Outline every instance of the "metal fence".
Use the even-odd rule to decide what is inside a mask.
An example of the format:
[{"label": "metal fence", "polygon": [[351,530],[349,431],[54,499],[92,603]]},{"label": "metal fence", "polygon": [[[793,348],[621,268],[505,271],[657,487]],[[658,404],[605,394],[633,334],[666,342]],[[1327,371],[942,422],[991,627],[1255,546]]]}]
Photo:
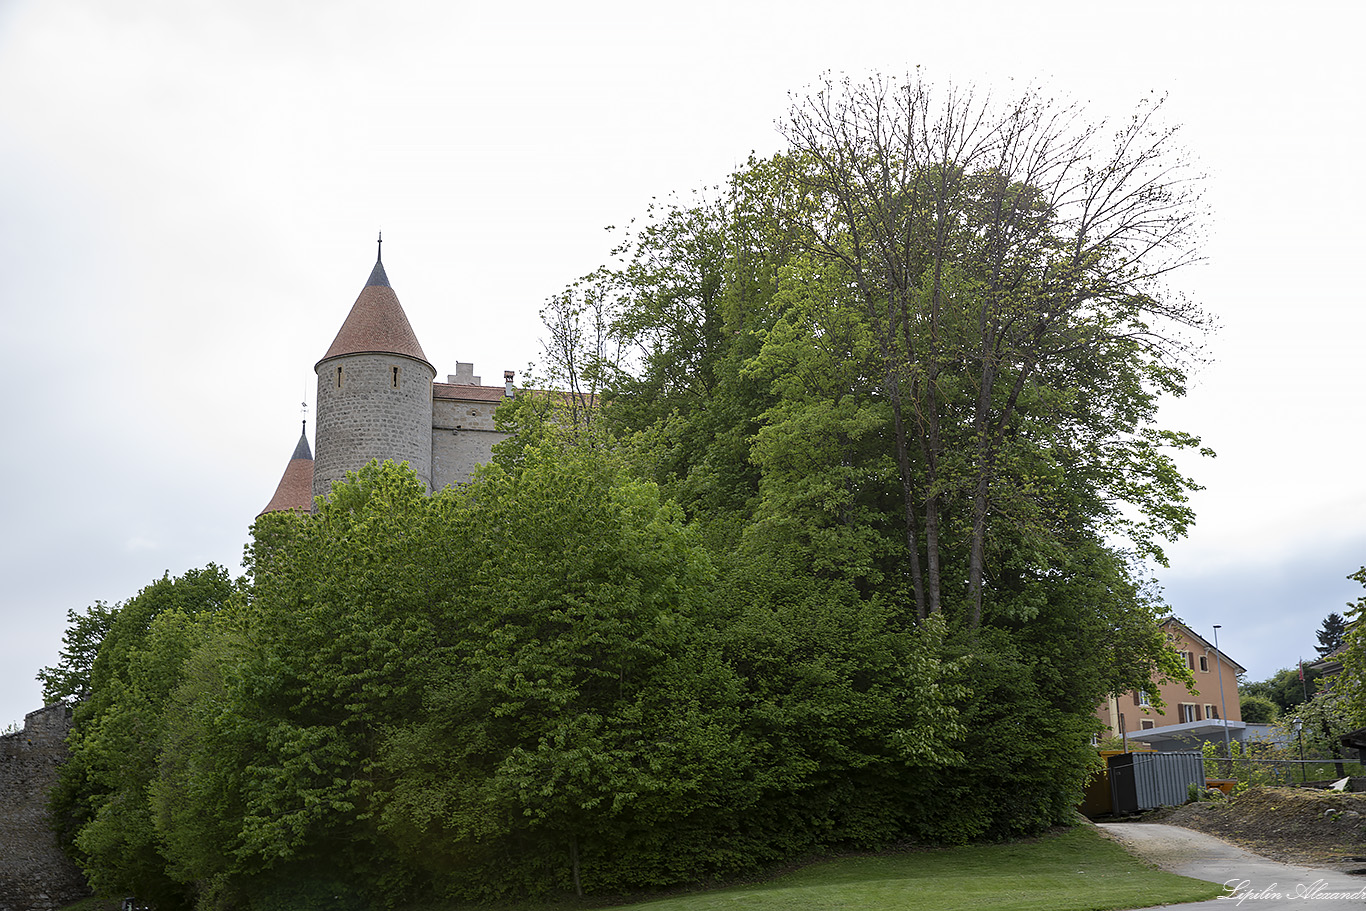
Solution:
[{"label": "metal fence", "polygon": [[1256,783],[1284,784],[1288,785],[1320,780],[1348,777],[1357,778],[1366,776],[1366,765],[1356,761],[1333,757],[1301,759],[1251,757],[1236,754],[1232,757],[1214,756],[1204,756],[1206,772],[1211,777],[1236,778],[1240,780],[1251,780]]}]

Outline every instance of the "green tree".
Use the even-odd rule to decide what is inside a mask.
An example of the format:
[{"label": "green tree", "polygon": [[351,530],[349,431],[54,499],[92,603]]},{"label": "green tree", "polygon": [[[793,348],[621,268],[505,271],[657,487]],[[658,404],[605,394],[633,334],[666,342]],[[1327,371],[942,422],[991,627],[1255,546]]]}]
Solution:
[{"label": "green tree", "polygon": [[173,692],[164,712],[157,774],[147,791],[167,875],[174,881],[193,886],[199,907],[215,907],[225,895],[224,889],[235,866],[234,851],[242,846],[237,836],[242,815],[240,775],[250,764],[250,723],[235,709],[230,677],[233,668],[240,666],[248,650],[244,636],[233,616],[220,614],[197,626],[195,646],[184,662],[181,682]]},{"label": "green tree", "polygon": [[[1155,111],[1141,108],[1108,148],[1100,139],[1103,127],[1030,91],[999,112],[969,93],[952,94],[941,103],[918,77],[902,83],[876,78],[862,84],[827,82],[794,106],[784,128],[811,204],[801,214],[810,250],[842,265],[866,311],[881,366],[878,379],[892,411],[895,460],[903,489],[908,563],[920,613],[943,608],[944,543],[959,540],[942,523],[952,509],[965,527],[966,565],[951,575],[966,580],[962,607],[971,626],[981,623],[993,523],[1010,523],[1047,543],[1047,525],[1033,520],[1019,460],[1036,458],[1042,449],[1020,450],[1018,440],[1032,431],[1050,446],[1073,450],[1099,491],[1136,507],[1145,520],[1132,524],[1113,506],[1103,516],[1112,533],[1126,528],[1139,550],[1161,561],[1159,538],[1182,534],[1191,517],[1183,494],[1192,487],[1161,449],[1197,445],[1193,437],[1147,430],[1158,394],[1182,392],[1182,376],[1167,363],[1185,350],[1171,329],[1201,331],[1209,320],[1181,296],[1163,291],[1156,280],[1194,258],[1200,205],[1171,132],[1155,126]],[[1091,372],[1086,385],[1057,384]]]},{"label": "green tree", "polygon": [[1270,699],[1262,695],[1244,693],[1240,695],[1240,708],[1242,720],[1249,723],[1268,724],[1276,722],[1280,715],[1280,708]]},{"label": "green tree", "polygon": [[[1335,688],[1330,688],[1306,702],[1295,707],[1293,714],[1285,713],[1280,720],[1281,733],[1294,742],[1302,741],[1309,757],[1332,758],[1338,778],[1346,775],[1343,750],[1340,737],[1355,727],[1351,714],[1352,708],[1350,701]],[[1294,729],[1298,722],[1300,730]]]},{"label": "green tree", "polygon": [[[1354,604],[1349,604],[1346,618],[1349,624],[1342,653],[1342,670],[1333,681],[1333,689],[1344,701],[1348,718],[1354,727],[1366,726],[1366,635],[1363,631],[1366,626],[1361,621],[1366,614],[1366,595],[1361,595]],[[1348,577],[1366,587],[1366,565]]]},{"label": "green tree", "polygon": [[774,301],[784,268],[798,248],[790,212],[797,201],[784,160],[751,160],[719,192],[651,207],[644,224],[634,228],[618,251],[623,259],[610,272],[618,297],[615,328],[629,353],[607,387],[605,416],[639,473],[657,482],[691,517],[699,520],[715,554],[732,551],[758,489],[759,475],[748,459],[760,412],[772,402],[763,378],[744,370],[781,311]]},{"label": "green tree", "polygon": [[67,610],[68,627],[63,636],[63,646],[56,666],[42,668],[36,677],[43,685],[44,704],[62,702],[72,706],[91,696],[91,674],[100,644],[108,633],[121,606],[112,607],[98,601],[83,613]]},{"label": "green tree", "polygon": [[[395,784],[383,818],[385,830],[451,889],[476,896],[567,886],[598,888],[628,878],[642,859],[623,842],[630,832],[653,831],[653,816],[687,815],[687,792],[728,786],[721,773],[744,738],[703,693],[727,691],[718,667],[688,643],[709,570],[672,510],[649,485],[614,483],[610,457],[598,448],[548,442],[523,448],[512,471],[493,466],[447,506],[445,539],[461,541],[461,594],[432,651],[423,711],[387,742],[384,763]],[[678,687],[695,678],[700,692]]]},{"label": "green tree", "polygon": [[1346,639],[1347,625],[1345,619],[1336,612],[1332,612],[1324,620],[1320,629],[1316,634],[1319,644],[1315,649],[1321,658],[1331,655],[1338,651],[1344,646]]},{"label": "green tree", "polygon": [[372,463],[337,486],[315,516],[274,513],[258,518],[246,559],[250,586],[232,610],[205,626],[164,719],[158,775],[148,791],[168,876],[192,889],[209,905],[262,907],[366,907],[395,901],[414,889],[415,872],[401,863],[392,843],[378,832],[378,818],[388,789],[376,769],[388,727],[418,716],[435,630],[453,594],[445,544],[432,534],[435,513],[445,501],[430,497],[410,469]]},{"label": "green tree", "polygon": [[[336,487],[316,516],[261,517],[255,527],[256,542],[247,558],[252,594],[237,618],[240,640],[221,641],[230,714],[186,731],[187,762],[217,766],[224,793],[203,795],[234,810],[224,826],[227,881],[259,901],[303,882],[376,898],[386,891],[401,895],[412,879],[376,826],[386,791],[376,769],[387,726],[418,713],[437,626],[454,591],[446,546],[458,554],[459,541],[445,543],[432,533],[444,500],[429,497],[411,469],[371,463]],[[197,793],[167,786],[166,806],[180,804],[184,818],[193,815]],[[210,854],[195,875],[219,873]],[[225,766],[217,751],[224,741],[233,747]]]},{"label": "green tree", "polygon": [[133,894],[167,908],[187,907],[191,891],[168,875],[147,791],[156,774],[162,739],[163,713],[182,677],[184,664],[196,642],[198,618],[224,609],[234,590],[234,584],[224,569],[211,564],[173,579],[166,575],[114,610],[90,671],[90,697],[76,706],[68,760],[63,766],[52,799],[55,818],[67,844],[97,892],[104,894]]},{"label": "green tree", "polygon": [[[1153,426],[1159,395],[1181,392],[1180,346],[1155,337],[1156,326],[1201,329],[1204,317],[1156,285],[1157,273],[1188,258],[1199,204],[1154,170],[1180,159],[1143,115],[1122,132],[1121,145],[1088,158],[1098,170],[1070,191],[1028,183],[1087,158],[1094,129],[1069,146],[1060,135],[1029,131],[1026,102],[975,144],[957,145],[964,108],[944,109],[947,134],[922,117],[898,120],[890,96],[833,92],[793,116],[808,133],[789,154],[747,164],[716,197],[655,210],[613,271],[617,330],[634,353],[607,384],[602,418],[633,469],[654,480],[698,522],[725,591],[746,593],[730,628],[751,630],[765,611],[864,612],[894,630],[915,630],[933,614],[948,620],[939,660],[979,661],[983,685],[961,691],[951,706],[957,718],[976,718],[946,750],[975,755],[987,745],[975,733],[1032,719],[1040,768],[1013,767],[1005,756],[991,772],[942,764],[924,776],[932,790],[910,798],[921,812],[893,823],[930,838],[962,838],[989,831],[1030,831],[1057,818],[1090,770],[1084,745],[1096,703],[1108,692],[1146,686],[1150,676],[1187,678],[1156,627],[1161,602],[1147,595],[1135,567],[1186,529],[1191,481],[1177,471],[1169,450],[1199,445],[1194,437]],[[795,724],[789,754],[806,757],[822,733]],[[1132,178],[1125,204],[1101,214],[1088,207]],[[1003,783],[1042,770],[1028,800]],[[1142,240],[1145,207],[1162,239]],[[947,809],[973,803],[958,828]],[[1028,147],[1038,158],[1002,160]]]},{"label": "green tree", "polygon": [[754,571],[721,580],[694,532],[653,483],[631,480],[608,445],[585,445],[582,435],[556,436],[531,419],[534,442],[508,440],[505,455],[465,488],[426,498],[409,471],[373,464],[338,487],[317,516],[262,517],[249,561],[251,596],[204,624],[163,717],[158,769],[149,800],[168,878],[222,902],[288,902],[329,889],[367,902],[452,896],[482,898],[564,890],[618,891],[731,873],[828,845],[884,845],[913,832],[919,798],[933,794],[933,772],[963,762],[955,701],[965,695],[955,667],[943,660],[943,624],[909,630],[895,605],[791,574],[768,547],[753,550]]},{"label": "green tree", "polygon": [[1298,667],[1292,668],[1283,668],[1266,680],[1239,684],[1240,694],[1263,697],[1271,701],[1282,715],[1292,713],[1295,707],[1301,705],[1316,692],[1321,675],[1316,671],[1307,667],[1302,670]]},{"label": "green tree", "polygon": [[[735,872],[826,843],[886,843],[904,829],[888,822],[906,815],[888,795],[947,754],[952,712],[944,703],[952,694],[930,639],[885,628],[885,616],[851,601],[837,614],[827,598],[798,607],[784,600],[784,622],[775,623],[778,606],[751,593],[721,604],[715,571],[676,507],[661,499],[656,485],[627,479],[613,457],[600,447],[542,445],[522,448],[514,470],[491,469],[466,491],[478,517],[460,532],[470,556],[461,616],[435,654],[450,670],[431,686],[422,722],[393,735],[384,761],[396,781],[384,828],[453,892],[472,897],[560,888],[601,892]],[[760,619],[771,618],[756,643]]]}]

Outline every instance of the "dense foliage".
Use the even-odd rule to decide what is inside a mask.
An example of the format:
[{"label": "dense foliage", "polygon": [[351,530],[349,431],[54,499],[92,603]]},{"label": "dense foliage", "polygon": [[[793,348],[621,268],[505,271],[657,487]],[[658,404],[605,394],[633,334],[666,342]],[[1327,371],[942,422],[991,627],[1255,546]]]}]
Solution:
[{"label": "dense foliage", "polygon": [[1255,724],[1271,724],[1279,720],[1281,709],[1276,703],[1264,695],[1242,693],[1240,697],[1240,712],[1242,721]]},{"label": "dense foliage", "polygon": [[[1312,667],[1298,666],[1283,668],[1263,681],[1239,681],[1240,696],[1264,698],[1272,703],[1278,715],[1294,714],[1296,708],[1310,699],[1318,690],[1322,675]],[[1244,716],[1244,720],[1251,720]]]},{"label": "dense foliage", "polygon": [[570,395],[522,395],[499,410],[508,439],[470,485],[428,496],[407,468],[373,464],[347,479],[311,517],[276,513],[257,520],[244,582],[234,587],[215,568],[158,583],[118,609],[98,650],[58,802],[74,851],[99,888],[154,897],[162,908],[391,907],[412,901],[652,888],[746,871],[815,850],[1005,838],[1066,821],[1095,762],[1093,710],[1105,695],[1188,674],[1164,640],[1140,568],[1192,519],[1170,451],[1199,441],[1153,426],[1159,396],[1182,390],[1180,329],[1200,329],[1204,318],[1155,282],[1189,255],[1190,208],[1161,134],[1139,115],[1108,150],[1091,150],[1101,132],[1030,96],[1000,115],[961,97],[933,111],[922,85],[828,88],[792,112],[789,154],[747,164],[719,194],[655,209],[620,245],[619,258],[556,296],[547,308],[549,369]]},{"label": "dense foliage", "polygon": [[[99,604],[84,617],[73,617],[73,631],[85,631],[95,621],[105,630],[89,672],[88,697],[76,705],[69,757],[52,798],[59,835],[86,871],[95,890],[113,896],[126,890],[170,908],[188,901],[193,891],[167,869],[159,829],[146,791],[157,778],[167,731],[168,710],[204,625],[229,602],[235,587],[224,570],[212,565],[174,579],[163,577],[111,611]],[[63,661],[59,668],[79,667],[83,661]],[[69,650],[63,658],[80,657],[82,650]],[[71,695],[80,695],[83,687],[73,687]]]},{"label": "dense foliage", "polygon": [[[1347,720],[1352,728],[1359,729],[1366,727],[1366,625],[1362,621],[1366,613],[1366,595],[1361,595],[1354,604],[1349,604],[1346,619],[1349,625],[1344,638],[1344,646],[1341,654],[1342,672],[1334,687],[1343,700]],[[1348,577],[1366,587],[1366,566],[1362,566]]]}]

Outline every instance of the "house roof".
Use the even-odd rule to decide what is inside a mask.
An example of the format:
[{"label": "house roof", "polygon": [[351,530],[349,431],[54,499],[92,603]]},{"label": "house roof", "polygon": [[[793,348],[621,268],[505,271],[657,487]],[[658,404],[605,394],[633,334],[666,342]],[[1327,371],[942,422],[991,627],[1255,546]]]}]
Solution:
[{"label": "house roof", "polygon": [[312,455],[305,433],[302,433],[272,499],[257,517],[271,512],[284,511],[311,512],[313,504],[312,488],[314,463]]},{"label": "house roof", "polygon": [[505,386],[489,386],[456,384],[433,382],[432,387],[434,398],[462,401],[476,401],[501,402],[507,395]]},{"label": "house roof", "polygon": [[324,357],[318,361],[318,365],[334,357],[364,353],[389,353],[402,355],[430,365],[398,299],[390,284],[381,261],[377,258],[369,278]]},{"label": "house roof", "polygon": [[1178,626],[1187,638],[1202,645],[1207,650],[1213,652],[1217,651],[1222,660],[1234,668],[1236,674],[1246,673],[1246,669],[1228,655],[1192,630],[1183,622],[1174,617],[1169,617],[1162,621],[1162,627]]}]

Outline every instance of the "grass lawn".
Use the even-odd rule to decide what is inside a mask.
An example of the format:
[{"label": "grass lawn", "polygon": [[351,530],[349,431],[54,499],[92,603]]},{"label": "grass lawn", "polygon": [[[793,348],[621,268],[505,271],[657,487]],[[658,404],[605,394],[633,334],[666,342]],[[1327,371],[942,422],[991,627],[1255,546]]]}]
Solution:
[{"label": "grass lawn", "polygon": [[1143,864],[1089,826],[1079,826],[1060,835],[1027,842],[843,858],[817,863],[762,884],[740,886],[623,906],[640,911],[720,911],[727,908],[748,911],[921,911],[956,911],[960,909],[994,909],[1000,911],[1104,911],[1210,899],[1224,892],[1221,886],[1160,872]]},{"label": "grass lawn", "polygon": [[[1061,834],[1024,842],[848,857],[818,862],[760,884],[748,884],[613,907],[617,911],[834,911],[959,911],[976,908],[997,911],[1109,911],[1209,899],[1225,892],[1221,886],[1164,873],[1143,864],[1089,826],[1079,826]],[[580,911],[604,907],[599,901],[573,901],[496,906],[503,911]],[[92,900],[68,907],[65,911],[108,911],[118,904]],[[445,910],[445,905],[422,905],[423,911]]]}]

